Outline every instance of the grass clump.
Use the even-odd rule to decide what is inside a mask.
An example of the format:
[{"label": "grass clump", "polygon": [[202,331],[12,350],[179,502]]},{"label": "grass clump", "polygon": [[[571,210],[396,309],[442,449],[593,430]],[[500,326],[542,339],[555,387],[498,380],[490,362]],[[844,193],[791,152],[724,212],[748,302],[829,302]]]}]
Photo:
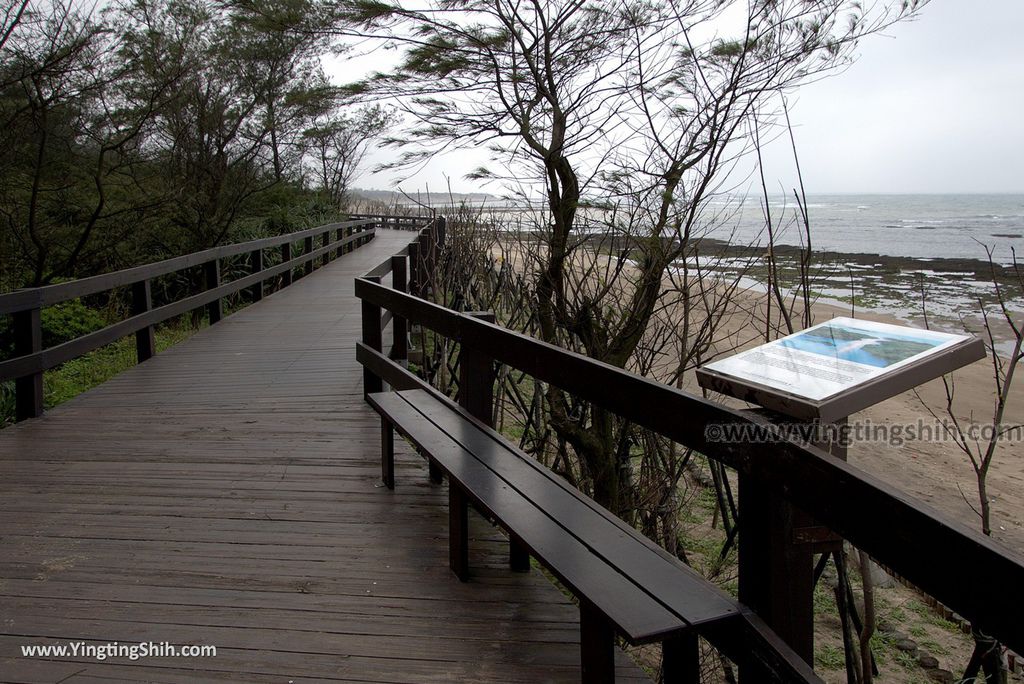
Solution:
[{"label": "grass clump", "polygon": [[[133,334],[44,372],[44,407],[49,410],[108,380],[136,364],[136,354],[135,339]],[[199,329],[191,325],[186,318],[158,327],[155,332],[156,348],[159,353],[188,338]],[[14,382],[0,383],[0,427],[13,423],[15,418],[15,393]]]}]

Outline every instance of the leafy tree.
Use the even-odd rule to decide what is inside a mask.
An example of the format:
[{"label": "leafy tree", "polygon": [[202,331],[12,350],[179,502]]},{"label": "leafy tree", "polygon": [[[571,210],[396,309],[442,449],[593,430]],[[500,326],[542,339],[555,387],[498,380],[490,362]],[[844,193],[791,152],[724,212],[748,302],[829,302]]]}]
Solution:
[{"label": "leafy tree", "polygon": [[325,118],[306,130],[303,135],[308,149],[308,165],[313,178],[322,192],[335,207],[344,207],[348,201],[348,191],[362,162],[370,142],[381,135],[393,124],[394,116],[380,105],[373,105],[361,109],[351,115],[338,114]]},{"label": "leafy tree", "polygon": [[148,120],[168,89],[168,83],[138,101],[114,88],[131,67],[118,57],[118,38],[94,16],[77,12],[70,3],[57,2],[41,9],[26,9],[17,25],[10,28],[0,63],[0,121],[3,149],[0,153],[0,170],[5,180],[0,191],[0,211],[15,268],[23,264],[24,280],[15,284],[40,285],[74,272],[83,260],[99,259],[117,243],[132,223],[131,219],[149,203],[132,192],[135,153]]},{"label": "leafy tree", "polygon": [[[8,2],[0,12],[0,197],[0,290],[51,283],[207,247],[266,230],[294,229],[308,220],[336,220],[339,204],[330,209],[306,181],[315,167],[333,169],[332,191],[344,193],[371,136],[378,133],[388,118],[380,107],[342,115],[346,101],[321,70],[320,55],[330,47],[322,27],[334,15],[309,0],[249,0],[232,4],[203,0],[127,0],[98,9],[81,9],[71,0],[49,0],[39,3]],[[317,149],[315,132],[328,133]]]},{"label": "leafy tree", "polygon": [[125,10],[128,49],[144,68],[134,75],[134,88],[150,91],[171,72],[183,74],[173,96],[155,115],[153,129],[146,143],[159,176],[158,185],[169,197],[167,221],[172,229],[158,235],[168,251],[181,251],[213,246],[224,241],[249,200],[277,181],[265,175],[262,160],[268,128],[257,114],[258,103],[249,84],[235,73],[232,57],[225,49],[230,40],[229,31],[211,4],[191,1],[171,2],[141,0]]},{"label": "leafy tree", "polygon": [[[267,146],[273,178],[279,182],[286,179],[286,168],[297,171],[304,151],[303,130],[315,119],[334,109],[336,90],[327,81],[320,68],[319,54],[327,48],[322,31],[311,30],[309,17],[316,10],[308,0],[292,0],[272,3],[265,0],[254,0],[230,13],[231,26],[222,39],[227,42],[223,50],[230,73],[245,85],[257,107],[256,115],[268,138]],[[297,21],[304,21],[304,30],[298,30],[292,25]]]}]

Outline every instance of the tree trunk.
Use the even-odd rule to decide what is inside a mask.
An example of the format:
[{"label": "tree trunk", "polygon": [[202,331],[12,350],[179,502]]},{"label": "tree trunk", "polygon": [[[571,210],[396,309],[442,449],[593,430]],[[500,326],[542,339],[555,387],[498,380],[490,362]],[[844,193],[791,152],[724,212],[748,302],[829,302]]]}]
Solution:
[{"label": "tree trunk", "polygon": [[982,526],[983,533],[987,536],[991,536],[991,506],[989,498],[987,495],[987,472],[984,468],[977,471],[977,478]]}]

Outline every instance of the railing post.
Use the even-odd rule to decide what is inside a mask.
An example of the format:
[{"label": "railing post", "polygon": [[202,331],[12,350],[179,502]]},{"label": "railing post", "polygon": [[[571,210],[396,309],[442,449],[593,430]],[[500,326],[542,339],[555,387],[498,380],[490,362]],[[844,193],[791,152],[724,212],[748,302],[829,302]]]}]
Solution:
[{"label": "railing post", "polygon": [[[381,307],[363,298],[361,302],[362,334],[362,342],[375,351],[382,352],[383,341],[382,336],[382,316]],[[383,391],[383,380],[365,366],[363,372],[364,398],[370,394]],[[380,284],[380,277],[375,276],[365,278],[374,283]]]},{"label": "railing post", "polygon": [[[754,476],[740,472],[739,477],[738,553],[739,577],[738,593],[740,602],[751,608],[762,619],[806,662],[813,663],[813,556],[810,546],[796,543],[796,533],[806,515]],[[763,681],[764,673],[750,670],[751,666],[741,668],[741,680],[748,683]]]},{"label": "railing post", "polygon": [[[460,406],[489,427],[494,427],[494,386],[497,379],[494,359],[485,352],[462,339],[459,360],[459,384],[458,399]],[[528,551],[517,538],[510,536],[509,561],[512,570],[518,572],[528,572],[530,568],[530,557]],[[491,312],[467,312],[467,315],[489,323],[495,323],[495,314]]]},{"label": "railing post", "polygon": [[421,281],[420,272],[420,258],[419,253],[420,249],[418,241],[413,241],[408,246],[409,262],[408,291],[412,294],[418,297],[422,296],[420,285]]},{"label": "railing post", "polygon": [[435,225],[435,243],[438,251],[443,248],[446,242],[446,218],[442,216],[436,218]]},{"label": "railing post", "polygon": [[431,226],[420,231],[420,247],[419,254],[421,263],[420,270],[420,276],[421,296],[426,297],[429,292],[429,287],[433,277],[433,272],[432,259],[434,247],[433,231]]},{"label": "railing post", "polygon": [[[281,253],[282,263],[290,261],[292,258],[292,244],[289,242],[281,245]],[[292,284],[293,277],[292,268],[287,268],[282,274],[282,287],[286,287]]]},{"label": "railing post", "polygon": [[[406,319],[394,313],[392,320],[393,342],[391,358],[398,361],[406,362],[408,357],[408,328]],[[392,286],[394,290],[401,292],[407,292],[406,256],[393,256],[391,260],[392,276]]]},{"label": "railing post", "polygon": [[[219,287],[221,280],[219,259],[215,259],[203,265],[204,270],[206,290],[210,290]],[[218,298],[206,304],[210,325],[214,324],[220,321],[223,315],[222,298]]]},{"label": "railing post", "polygon": [[[314,236],[309,236],[304,239],[304,255],[309,255],[314,249]],[[310,259],[304,262],[304,275],[308,275],[311,274],[314,268],[314,260]]]},{"label": "railing post", "polygon": [[[339,242],[344,239],[345,232],[343,228],[338,228],[335,233],[335,241]],[[339,258],[343,255],[344,251],[344,247],[340,245],[335,249],[335,259]]]},{"label": "railing post", "polygon": [[[842,540],[803,510],[795,506],[779,493],[754,477],[739,473],[739,600],[754,610],[806,663],[814,663],[814,558],[816,553],[841,554]],[[843,460],[847,458],[845,445],[840,441],[830,441],[826,438],[811,443]],[[749,409],[750,413],[764,417],[773,422],[791,419],[758,409]],[[746,674],[741,666],[741,678],[748,682],[763,680],[763,673],[751,673]],[[836,436],[842,434],[846,424],[845,417],[834,424]]]},{"label": "railing post", "polygon": [[[496,376],[493,359],[485,352],[469,344],[466,339],[460,340],[461,346],[459,360],[459,383],[458,398],[459,404],[471,414],[489,426],[493,426],[494,385]],[[491,312],[466,312],[468,316],[490,323],[495,323],[495,314]]]},{"label": "railing post", "polygon": [[[262,249],[255,249],[250,254],[250,270],[252,274],[260,273],[264,267]],[[263,281],[262,279],[250,287],[250,295],[254,303],[263,299]]]},{"label": "railing post", "polygon": [[439,281],[437,272],[446,238],[446,221],[445,217],[441,216],[435,219],[433,237],[431,244],[430,270],[429,272],[430,282],[432,286]]},{"label": "railing post", "polygon": [[446,219],[442,216],[438,216],[431,223],[427,230],[428,242],[428,250],[426,254],[426,268],[429,280],[432,284],[435,279],[435,274],[440,254],[446,235]]},{"label": "railing post", "polygon": [[[15,356],[22,356],[42,351],[41,308],[26,309],[13,314]],[[43,412],[43,373],[41,371],[15,380],[16,404],[16,420],[20,421],[40,416]]]},{"label": "railing post", "polygon": [[[330,243],[330,230],[326,230],[321,236],[321,247],[326,248]],[[331,254],[330,250],[326,250],[321,258],[321,266],[325,266],[330,262]]]},{"label": "railing post", "polygon": [[430,260],[432,239],[430,229],[426,228],[419,231],[418,248],[417,284],[418,288],[417,295],[425,299],[429,293],[430,284],[432,279],[432,273],[430,265]]},{"label": "railing post", "polygon": [[[133,284],[132,289],[131,314],[135,316],[149,311],[152,307],[151,281],[147,279]],[[153,357],[156,353],[154,328],[151,324],[135,332],[136,340],[137,362],[141,363]]]}]

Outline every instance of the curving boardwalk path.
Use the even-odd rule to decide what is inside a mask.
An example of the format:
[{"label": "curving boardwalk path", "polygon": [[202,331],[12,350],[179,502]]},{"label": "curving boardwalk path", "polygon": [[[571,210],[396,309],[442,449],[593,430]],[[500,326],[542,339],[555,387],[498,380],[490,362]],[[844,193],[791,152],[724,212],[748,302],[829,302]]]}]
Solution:
[{"label": "curving boardwalk path", "polygon": [[[352,280],[402,247],[411,234],[381,230],[372,242],[169,350],[36,419],[0,431],[0,681],[7,682],[297,682],[316,681],[417,682],[478,681],[511,682],[579,681],[578,615],[574,605],[537,571],[522,576],[505,570],[507,549],[500,535],[480,520],[474,521],[474,579],[460,584],[447,567],[447,498],[444,486],[429,485],[424,463],[407,449],[399,452],[395,492],[379,487],[379,421],[362,400],[361,374],[353,353],[361,319]],[[216,658],[21,657],[21,646],[116,643],[214,644]],[[639,680],[643,674],[620,654],[619,681]]]}]

